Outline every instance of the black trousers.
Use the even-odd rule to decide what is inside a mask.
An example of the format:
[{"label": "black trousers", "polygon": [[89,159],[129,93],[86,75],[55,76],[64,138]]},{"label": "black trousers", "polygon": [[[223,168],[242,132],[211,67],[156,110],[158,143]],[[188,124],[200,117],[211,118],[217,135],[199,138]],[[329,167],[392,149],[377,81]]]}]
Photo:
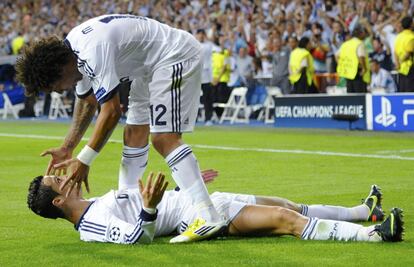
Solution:
[{"label": "black trousers", "polygon": [[305,94],[318,93],[313,83],[310,86],[308,83],[307,78],[306,71],[305,68],[302,72],[300,79],[295,83],[293,85],[293,94]]},{"label": "black trousers", "polygon": [[[233,88],[228,87],[226,82],[221,82],[214,86],[213,87],[213,88],[215,96],[215,102],[220,103],[227,103],[228,100],[230,96],[232,89]],[[222,117],[221,116],[224,110],[223,108],[216,108],[215,110],[218,117]]]},{"label": "black trousers", "polygon": [[414,65],[412,68],[411,66],[409,73],[406,75],[399,74],[399,92],[414,92]]},{"label": "black trousers", "polygon": [[346,80],[347,93],[367,93],[367,83],[364,82],[361,75],[360,76],[359,71],[356,76],[353,80],[347,79]]},{"label": "black trousers", "polygon": [[203,94],[202,97],[202,102],[204,106],[205,114],[205,121],[210,121],[212,117],[213,113],[213,104],[215,100],[215,88],[210,84],[212,83],[205,83],[201,85],[201,86]]}]

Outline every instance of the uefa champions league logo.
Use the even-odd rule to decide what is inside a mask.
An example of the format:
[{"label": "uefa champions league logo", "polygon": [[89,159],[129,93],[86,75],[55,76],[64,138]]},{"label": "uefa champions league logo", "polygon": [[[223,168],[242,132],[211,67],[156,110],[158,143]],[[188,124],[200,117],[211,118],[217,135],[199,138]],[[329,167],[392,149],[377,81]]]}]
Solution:
[{"label": "uefa champions league logo", "polygon": [[388,127],[396,122],[396,116],[391,113],[392,111],[392,106],[390,101],[385,97],[381,97],[381,113],[376,116],[375,118],[375,122],[385,127]]},{"label": "uefa champions league logo", "polygon": [[113,241],[117,241],[119,238],[121,233],[120,232],[120,228],[118,227],[113,227],[110,231],[109,238]]}]

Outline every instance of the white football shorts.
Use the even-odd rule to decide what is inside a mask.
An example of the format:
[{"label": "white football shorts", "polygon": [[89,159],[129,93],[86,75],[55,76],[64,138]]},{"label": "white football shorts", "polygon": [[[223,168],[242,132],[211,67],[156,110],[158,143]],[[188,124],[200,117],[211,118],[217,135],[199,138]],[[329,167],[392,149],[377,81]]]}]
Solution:
[{"label": "white football shorts", "polygon": [[177,132],[177,133],[193,131],[197,115],[200,100],[202,63],[200,56],[196,56],[185,61],[169,66],[161,66],[156,69],[149,78],[139,78],[132,81],[129,99],[129,108],[126,123],[132,125],[150,125],[150,132],[155,133]]},{"label": "white football shorts", "polygon": [[[186,196],[184,192],[166,191],[162,200],[158,207],[158,215],[156,223],[156,236],[170,235],[174,232],[182,233],[198,216],[196,208],[192,205],[190,196]],[[227,220],[232,221],[246,205],[253,205],[257,203],[254,195],[237,194],[231,193],[214,192],[211,196],[211,199],[219,214]]]}]

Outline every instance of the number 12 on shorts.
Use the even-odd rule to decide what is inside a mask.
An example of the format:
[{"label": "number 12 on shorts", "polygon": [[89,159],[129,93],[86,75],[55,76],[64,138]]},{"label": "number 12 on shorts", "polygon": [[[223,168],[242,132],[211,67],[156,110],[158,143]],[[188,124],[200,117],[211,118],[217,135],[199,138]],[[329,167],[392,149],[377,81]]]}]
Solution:
[{"label": "number 12 on shorts", "polygon": [[[162,118],[166,112],[167,110],[166,106],[162,104],[157,104],[154,109],[154,105],[150,105],[150,118],[151,124],[152,126],[157,125],[162,126],[166,125],[166,121]],[[154,117],[155,115],[155,119],[154,121]]]}]

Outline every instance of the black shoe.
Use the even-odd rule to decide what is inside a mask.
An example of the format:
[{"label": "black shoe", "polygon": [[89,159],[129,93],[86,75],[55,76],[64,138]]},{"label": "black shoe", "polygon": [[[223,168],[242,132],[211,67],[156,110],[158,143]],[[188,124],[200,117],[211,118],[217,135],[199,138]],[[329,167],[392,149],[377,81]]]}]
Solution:
[{"label": "black shoe", "polygon": [[368,206],[369,210],[369,214],[368,221],[376,222],[378,221],[382,221],[384,218],[384,213],[382,209],[381,203],[382,199],[382,194],[380,188],[376,185],[371,185],[371,190],[368,196],[364,201],[364,205],[365,204]]},{"label": "black shoe", "polygon": [[403,240],[404,227],[402,226],[404,225],[403,218],[403,211],[399,208],[392,208],[390,214],[382,224],[378,225],[375,226],[375,229],[381,237],[383,241],[388,242],[399,242]]}]

